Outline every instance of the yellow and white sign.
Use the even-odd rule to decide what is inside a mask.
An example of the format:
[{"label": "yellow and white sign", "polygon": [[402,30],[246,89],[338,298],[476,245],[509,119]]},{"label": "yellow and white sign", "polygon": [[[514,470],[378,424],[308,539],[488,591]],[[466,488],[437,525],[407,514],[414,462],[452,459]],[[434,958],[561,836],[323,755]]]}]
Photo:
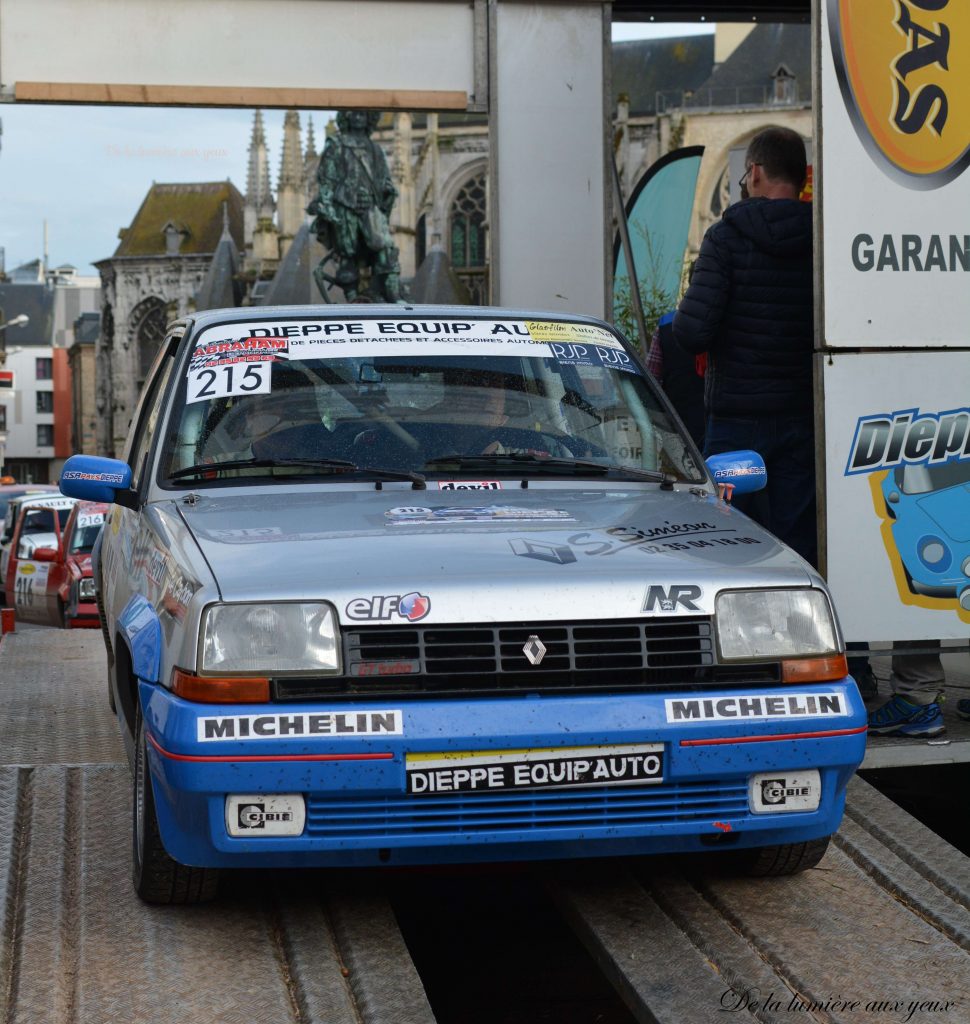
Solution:
[{"label": "yellow and white sign", "polygon": [[821,0],[816,9],[821,16],[821,197],[823,204],[824,343],[833,348],[970,347],[970,5],[961,0]]},{"label": "yellow and white sign", "polygon": [[48,563],[21,559],[18,563],[14,583],[15,605],[18,610],[32,609],[40,605],[44,600],[50,567]]}]

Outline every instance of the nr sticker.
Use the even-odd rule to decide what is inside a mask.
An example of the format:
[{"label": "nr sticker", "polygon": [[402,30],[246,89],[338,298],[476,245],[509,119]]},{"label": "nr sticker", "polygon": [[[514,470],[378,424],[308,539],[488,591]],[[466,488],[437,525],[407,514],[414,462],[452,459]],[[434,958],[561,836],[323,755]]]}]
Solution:
[{"label": "nr sticker", "polygon": [[261,362],[232,363],[216,367],[205,367],[188,371],[186,403],[190,404],[217,398],[257,394],[269,394],[271,389],[271,361]]}]

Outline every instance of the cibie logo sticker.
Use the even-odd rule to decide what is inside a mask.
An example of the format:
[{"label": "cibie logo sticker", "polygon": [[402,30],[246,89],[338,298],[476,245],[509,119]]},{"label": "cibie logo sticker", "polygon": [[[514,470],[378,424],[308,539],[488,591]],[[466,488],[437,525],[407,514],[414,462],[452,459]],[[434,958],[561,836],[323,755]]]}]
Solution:
[{"label": "cibie logo sticker", "polygon": [[345,611],[348,618],[357,621],[389,621],[397,619],[413,622],[421,621],[429,614],[431,606],[430,598],[417,592],[412,592],[402,596],[396,595],[380,595],[352,599],[347,605]]},{"label": "cibie logo sticker", "polygon": [[846,107],[860,140],[876,164],[897,182],[912,189],[927,190],[943,186],[961,174],[970,162],[970,5],[964,0],[881,0],[827,0],[829,33],[836,73]]}]

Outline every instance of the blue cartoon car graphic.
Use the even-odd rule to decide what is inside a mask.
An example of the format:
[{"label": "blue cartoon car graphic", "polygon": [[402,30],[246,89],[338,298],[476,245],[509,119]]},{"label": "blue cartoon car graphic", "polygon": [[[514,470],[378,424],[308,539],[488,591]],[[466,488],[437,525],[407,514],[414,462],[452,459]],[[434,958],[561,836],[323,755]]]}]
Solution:
[{"label": "blue cartoon car graphic", "polygon": [[964,610],[970,610],[970,458],[936,465],[902,465],[888,473],[882,484],[886,513],[892,521],[892,533],[910,591],[915,594],[946,599],[957,599]]}]

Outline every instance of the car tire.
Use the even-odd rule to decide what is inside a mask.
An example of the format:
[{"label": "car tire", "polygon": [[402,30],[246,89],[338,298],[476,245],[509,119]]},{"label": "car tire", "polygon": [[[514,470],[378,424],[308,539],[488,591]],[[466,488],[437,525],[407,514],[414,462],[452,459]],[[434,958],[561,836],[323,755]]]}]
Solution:
[{"label": "car tire", "polygon": [[736,852],[732,855],[735,859],[734,867],[737,873],[752,877],[781,877],[795,874],[814,867],[822,860],[828,848],[830,836],[798,843],[774,845]]},{"label": "car tire", "polygon": [[146,903],[167,905],[176,904],[198,904],[213,899],[218,892],[219,870],[185,866],[177,862],[167,853],[162,842],[157,819],[152,782],[148,761],[145,725],[139,708],[137,715],[136,748],[133,793],[132,848],[133,882],[137,894]]}]

